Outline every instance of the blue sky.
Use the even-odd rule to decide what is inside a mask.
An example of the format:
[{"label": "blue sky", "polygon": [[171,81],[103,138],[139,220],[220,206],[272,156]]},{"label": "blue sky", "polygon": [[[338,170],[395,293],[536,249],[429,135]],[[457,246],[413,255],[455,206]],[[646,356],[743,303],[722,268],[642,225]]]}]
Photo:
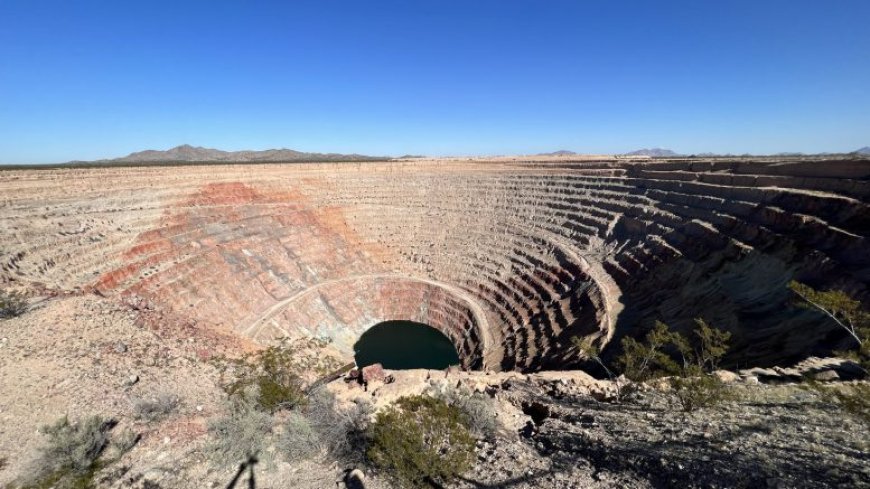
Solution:
[{"label": "blue sky", "polygon": [[435,155],[532,153],[565,149],[591,153],[615,153],[656,145],[684,152],[850,151],[870,144],[870,6],[868,0],[806,1],[511,1],[507,0],[421,1],[82,1],[0,0],[0,163],[50,162],[120,156],[141,149],[164,149],[186,143],[229,150],[285,147],[302,150],[396,155],[414,153]]}]

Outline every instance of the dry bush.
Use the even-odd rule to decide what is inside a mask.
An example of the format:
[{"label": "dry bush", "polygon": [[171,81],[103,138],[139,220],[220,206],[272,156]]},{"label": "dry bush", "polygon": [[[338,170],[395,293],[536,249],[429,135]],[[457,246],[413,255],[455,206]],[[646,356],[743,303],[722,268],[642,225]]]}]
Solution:
[{"label": "dry bush", "polygon": [[156,422],[174,413],[178,408],[180,401],[178,397],[170,393],[162,392],[156,395],[152,398],[139,399],[134,402],[133,408],[134,418],[150,422]]},{"label": "dry bush", "polygon": [[464,423],[464,416],[458,408],[438,399],[426,396],[402,397],[392,406],[378,413],[370,431],[370,446],[367,452],[368,458],[400,487],[414,488],[435,487],[446,484],[469,469],[474,455],[474,441]]},{"label": "dry bush", "polygon": [[325,452],[338,459],[357,462],[361,460],[366,444],[366,433],[373,411],[371,403],[364,401],[355,402],[350,409],[341,409],[336,406],[334,397],[326,388],[320,388],[311,393],[305,406],[289,412],[281,442],[281,448],[291,460],[306,459],[318,453]]},{"label": "dry bush", "polygon": [[312,424],[307,417],[300,413],[295,411],[291,411],[286,414],[282,434],[279,441],[279,449],[288,457],[291,462],[295,461],[308,459],[319,453],[321,449],[321,440],[319,435],[312,426]]},{"label": "dry bush", "polygon": [[324,387],[311,393],[305,412],[313,427],[318,434],[322,447],[335,457],[343,459],[360,459],[360,454],[365,451],[366,439],[366,434],[374,409],[370,402],[363,400],[356,401],[350,409],[341,409],[336,406],[334,396]]},{"label": "dry bush", "polygon": [[110,447],[114,453],[114,457],[118,458],[129,451],[141,440],[141,435],[134,431],[129,429],[126,429],[113,436],[110,442]]},{"label": "dry bush", "polygon": [[453,387],[446,389],[432,392],[431,395],[459,409],[465,419],[465,424],[472,433],[481,438],[491,438],[496,435],[501,426],[498,420],[497,408],[493,399],[483,393],[473,392],[466,388]]},{"label": "dry bush", "polygon": [[0,319],[4,319],[16,317],[26,312],[28,307],[28,303],[24,294],[20,292],[12,291],[0,291]]},{"label": "dry bush", "polygon": [[66,489],[85,489],[93,487],[95,474],[107,463],[100,460],[110,441],[110,432],[116,422],[97,416],[93,416],[73,424],[65,417],[50,425],[43,427],[42,431],[48,438],[47,444],[43,449],[38,461],[38,467],[32,475],[32,479],[23,485],[23,489],[41,489],[45,488]]},{"label": "dry bush", "polygon": [[250,456],[259,454],[266,446],[272,431],[273,420],[271,415],[263,412],[246,403],[238,403],[233,406],[228,415],[209,421],[208,428],[211,440],[204,450],[211,463],[220,467],[230,467],[242,462]]}]

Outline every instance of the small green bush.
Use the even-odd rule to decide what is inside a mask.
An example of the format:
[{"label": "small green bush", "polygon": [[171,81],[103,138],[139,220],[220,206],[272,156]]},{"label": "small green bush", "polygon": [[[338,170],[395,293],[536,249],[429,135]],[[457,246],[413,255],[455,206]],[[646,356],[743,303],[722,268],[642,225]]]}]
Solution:
[{"label": "small green bush", "polygon": [[660,321],[656,321],[653,329],[649,331],[642,342],[629,337],[623,338],[621,342],[622,354],[617,357],[617,363],[623,373],[627,378],[637,382],[641,382],[666,375],[671,375],[679,371],[679,365],[663,350],[678,341],[679,334],[670,331],[669,327]]},{"label": "small green bush", "polygon": [[272,413],[282,409],[294,409],[306,403],[305,380],[301,374],[317,376],[324,375],[335,370],[340,362],[328,355],[321,354],[327,342],[315,339],[304,339],[286,342],[234,360],[218,359],[216,364],[220,371],[222,387],[233,402],[251,402],[259,409]]},{"label": "small green bush", "polygon": [[242,462],[250,456],[259,454],[266,445],[272,430],[273,421],[272,416],[257,409],[247,403],[236,403],[228,415],[209,422],[208,429],[211,439],[205,450],[208,458],[215,465],[221,467],[230,467]]},{"label": "small green bush", "polygon": [[[668,382],[675,401],[685,411],[714,406],[732,397],[728,386],[711,373],[716,369],[729,348],[730,333],[711,327],[702,318],[697,318],[694,335],[691,339],[671,330],[664,322],[656,321],[653,329],[647,333],[642,342],[626,336],[621,342],[622,352],[615,360],[625,377],[635,382],[642,382],[661,377],[668,377]],[[617,390],[617,401],[623,398],[630,391],[601,359],[597,348],[579,338],[573,338],[574,344],[583,355],[599,363],[615,383]]]},{"label": "small green bush", "polygon": [[26,298],[23,293],[14,291],[0,291],[0,319],[4,319],[16,317],[26,312],[28,305]]},{"label": "small green bush", "polygon": [[684,411],[689,412],[715,406],[734,397],[729,388],[720,378],[712,374],[729,349],[730,333],[710,326],[701,318],[696,318],[695,341],[693,342],[676,333],[672,333],[671,341],[682,357],[682,364],[668,380],[676,401]]},{"label": "small green bush", "polygon": [[370,446],[367,453],[369,458],[401,487],[418,488],[431,487],[447,483],[470,468],[473,457],[474,442],[464,423],[464,416],[458,408],[438,399],[426,396],[402,397],[392,406],[378,413],[370,431]]},{"label": "small green bush", "polygon": [[720,379],[714,375],[705,372],[699,368],[693,366],[683,371],[681,376],[675,376],[668,379],[674,399],[683,411],[690,412],[703,408],[713,407],[733,398],[728,386]]},{"label": "small green bush", "polygon": [[255,407],[272,413],[280,409],[291,409],[303,403],[305,399],[302,379],[292,367],[295,350],[274,346],[253,354],[247,355],[238,360],[230,361],[224,366],[224,372],[230,371],[231,380],[223,383],[223,388],[232,401],[247,403],[252,402]]}]

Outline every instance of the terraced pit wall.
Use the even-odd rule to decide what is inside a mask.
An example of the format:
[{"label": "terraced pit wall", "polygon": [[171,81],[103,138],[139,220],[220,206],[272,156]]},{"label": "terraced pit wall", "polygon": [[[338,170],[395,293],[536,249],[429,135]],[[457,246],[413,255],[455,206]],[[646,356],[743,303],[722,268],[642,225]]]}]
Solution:
[{"label": "terraced pit wall", "polygon": [[863,160],[603,160],[593,161],[504,159],[499,161],[440,160],[384,163],[235,165],[0,171],[0,281],[7,286],[139,296],[208,327],[231,330],[264,343],[280,337],[318,336],[332,338],[334,347],[350,358],[352,345],[364,330],[384,320],[409,320],[433,325],[453,341],[466,368],[527,371],[568,368],[579,362],[570,338],[585,335],[604,347],[625,335],[639,336],[657,319],[686,330],[696,316],[735,334],[731,363],[768,365],[835,348],[844,338],[818,314],[793,307],[786,284],[792,277],[820,288],[840,288],[868,303],[870,276],[870,162]]}]

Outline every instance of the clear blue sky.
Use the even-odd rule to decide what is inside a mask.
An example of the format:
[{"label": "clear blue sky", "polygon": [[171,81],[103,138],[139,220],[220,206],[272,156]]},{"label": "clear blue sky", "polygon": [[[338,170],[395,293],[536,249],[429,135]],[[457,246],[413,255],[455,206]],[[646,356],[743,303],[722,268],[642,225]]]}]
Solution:
[{"label": "clear blue sky", "polygon": [[0,0],[0,163],[48,162],[120,156],[141,149],[163,149],[186,143],[229,150],[285,147],[307,151],[361,152],[371,154],[491,154],[530,153],[565,149],[593,153],[614,153],[658,145],[683,152],[850,151],[870,144],[870,0],[620,1],[461,0],[398,1],[82,1]]}]

